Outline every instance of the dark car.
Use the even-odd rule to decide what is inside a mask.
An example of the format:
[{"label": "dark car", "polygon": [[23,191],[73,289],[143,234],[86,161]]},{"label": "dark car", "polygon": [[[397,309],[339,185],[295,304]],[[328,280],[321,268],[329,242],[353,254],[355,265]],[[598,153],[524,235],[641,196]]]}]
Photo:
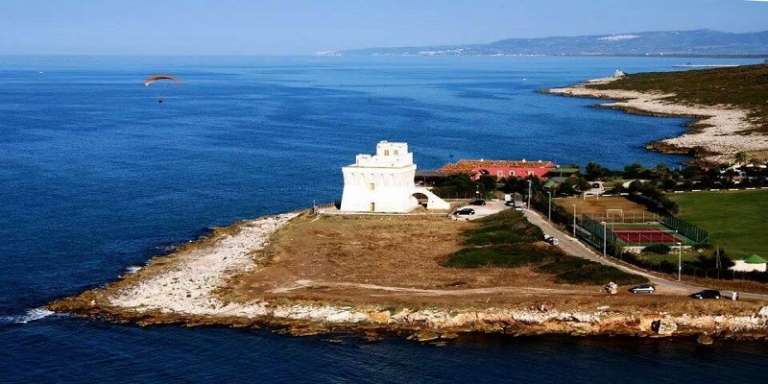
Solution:
[{"label": "dark car", "polygon": [[634,294],[651,294],[655,292],[655,288],[653,285],[649,284],[643,284],[630,288],[629,291],[630,292]]},{"label": "dark car", "polygon": [[461,216],[469,215],[473,215],[475,214],[475,210],[471,208],[462,208],[464,209],[460,209],[454,212],[454,215]]},{"label": "dark car", "polygon": [[485,200],[481,199],[477,199],[472,201],[468,204],[471,205],[478,206],[482,206],[486,205],[486,204]]},{"label": "dark car", "polygon": [[691,298],[702,300],[703,299],[720,299],[721,295],[720,291],[716,290],[703,290],[701,291],[690,295]]}]

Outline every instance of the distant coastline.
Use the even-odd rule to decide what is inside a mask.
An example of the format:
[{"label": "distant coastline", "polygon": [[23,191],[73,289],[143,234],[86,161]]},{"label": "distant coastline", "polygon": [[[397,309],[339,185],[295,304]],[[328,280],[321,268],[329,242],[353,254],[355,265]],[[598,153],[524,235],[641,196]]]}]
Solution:
[{"label": "distant coastline", "polygon": [[353,55],[374,56],[598,56],[660,57],[763,58],[768,57],[768,31],[744,33],[731,33],[705,29],[682,31],[656,31],[595,35],[542,37],[534,38],[509,38],[488,43],[468,44],[453,44],[422,46],[381,47],[317,52],[319,55],[342,56]]}]

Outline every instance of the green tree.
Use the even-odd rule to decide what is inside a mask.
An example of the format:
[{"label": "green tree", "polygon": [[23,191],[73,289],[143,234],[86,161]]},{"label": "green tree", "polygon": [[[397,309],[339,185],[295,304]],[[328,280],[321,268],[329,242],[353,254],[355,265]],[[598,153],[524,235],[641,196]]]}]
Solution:
[{"label": "green tree", "polygon": [[642,177],[643,173],[645,172],[645,168],[639,163],[634,163],[624,167],[623,177],[629,179],[634,178],[638,178]]},{"label": "green tree", "polygon": [[496,190],[497,180],[496,176],[486,175],[481,175],[477,181],[480,191],[485,197],[489,197],[487,195]]},{"label": "green tree", "polygon": [[585,175],[588,180],[603,180],[607,178],[610,174],[610,170],[594,162],[589,162],[585,169]]}]

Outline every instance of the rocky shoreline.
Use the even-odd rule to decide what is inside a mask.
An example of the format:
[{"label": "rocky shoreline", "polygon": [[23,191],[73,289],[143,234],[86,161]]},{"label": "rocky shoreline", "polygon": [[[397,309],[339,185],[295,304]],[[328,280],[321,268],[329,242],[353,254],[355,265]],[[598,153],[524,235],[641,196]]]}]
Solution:
[{"label": "rocky shoreline", "polygon": [[695,120],[688,126],[688,131],[681,136],[659,140],[648,144],[646,148],[666,153],[690,155],[701,161],[712,163],[727,163],[733,161],[738,152],[759,152],[768,150],[768,136],[754,133],[756,127],[749,117],[749,111],[726,105],[713,106],[675,103],[668,100],[675,94],[648,93],[619,89],[601,89],[591,88],[590,85],[603,85],[612,83],[617,78],[592,79],[584,83],[568,87],[547,89],[547,93],[563,96],[598,98],[612,101],[600,104],[600,107],[620,110],[629,113],[661,117],[687,117]]},{"label": "rocky shoreline", "polygon": [[237,314],[200,315],[159,310],[143,310],[105,305],[84,303],[77,300],[60,300],[49,305],[52,310],[121,323],[133,323],[143,326],[177,324],[187,326],[218,326],[259,328],[268,327],[279,332],[299,336],[335,333],[352,333],[374,339],[384,335],[394,334],[421,341],[456,338],[462,335],[479,334],[521,336],[550,335],[592,336],[669,337],[701,337],[761,340],[768,339],[768,306],[750,314],[671,315],[667,313],[638,311],[638,313],[615,312],[607,308],[590,311],[565,311],[547,307],[521,309],[511,308],[487,308],[473,309],[427,308],[416,309],[402,308],[394,311],[380,306],[340,306],[329,304],[280,304],[260,303],[258,313]]},{"label": "rocky shoreline", "polygon": [[646,337],[713,337],[759,339],[768,339],[768,306],[763,307],[758,303],[741,303],[727,313],[717,310],[710,313],[670,313],[643,307],[630,310],[612,308],[606,305],[560,307],[550,303],[520,306],[500,305],[453,307],[444,305],[390,306],[381,303],[355,304],[293,300],[275,300],[271,302],[257,297],[247,302],[223,302],[216,291],[225,287],[228,279],[242,269],[260,268],[268,262],[259,251],[267,245],[272,234],[300,214],[291,213],[246,221],[214,231],[212,235],[184,246],[171,254],[154,258],[144,267],[106,286],[54,301],[48,305],[49,310],[122,323],[133,323],[143,326],[166,324],[194,326],[266,327],[293,335],[309,335],[341,332],[359,334],[373,340],[384,334],[396,334],[422,341],[451,339],[465,334],[532,335],[623,336]]}]

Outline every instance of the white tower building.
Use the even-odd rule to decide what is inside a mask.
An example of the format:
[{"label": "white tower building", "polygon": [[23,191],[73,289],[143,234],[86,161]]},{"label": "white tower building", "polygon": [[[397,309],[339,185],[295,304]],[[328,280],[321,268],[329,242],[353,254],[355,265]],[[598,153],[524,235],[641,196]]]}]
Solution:
[{"label": "white tower building", "polygon": [[413,154],[408,151],[407,143],[392,143],[383,140],[377,144],[375,155],[363,154],[357,154],[355,163],[342,168],[344,186],[341,207],[341,211],[354,212],[385,212],[398,213],[409,212],[418,206],[418,199],[413,195],[422,194],[428,198],[427,209],[449,209],[450,205],[429,191],[425,188],[417,188],[414,183],[416,166],[413,162]]}]

